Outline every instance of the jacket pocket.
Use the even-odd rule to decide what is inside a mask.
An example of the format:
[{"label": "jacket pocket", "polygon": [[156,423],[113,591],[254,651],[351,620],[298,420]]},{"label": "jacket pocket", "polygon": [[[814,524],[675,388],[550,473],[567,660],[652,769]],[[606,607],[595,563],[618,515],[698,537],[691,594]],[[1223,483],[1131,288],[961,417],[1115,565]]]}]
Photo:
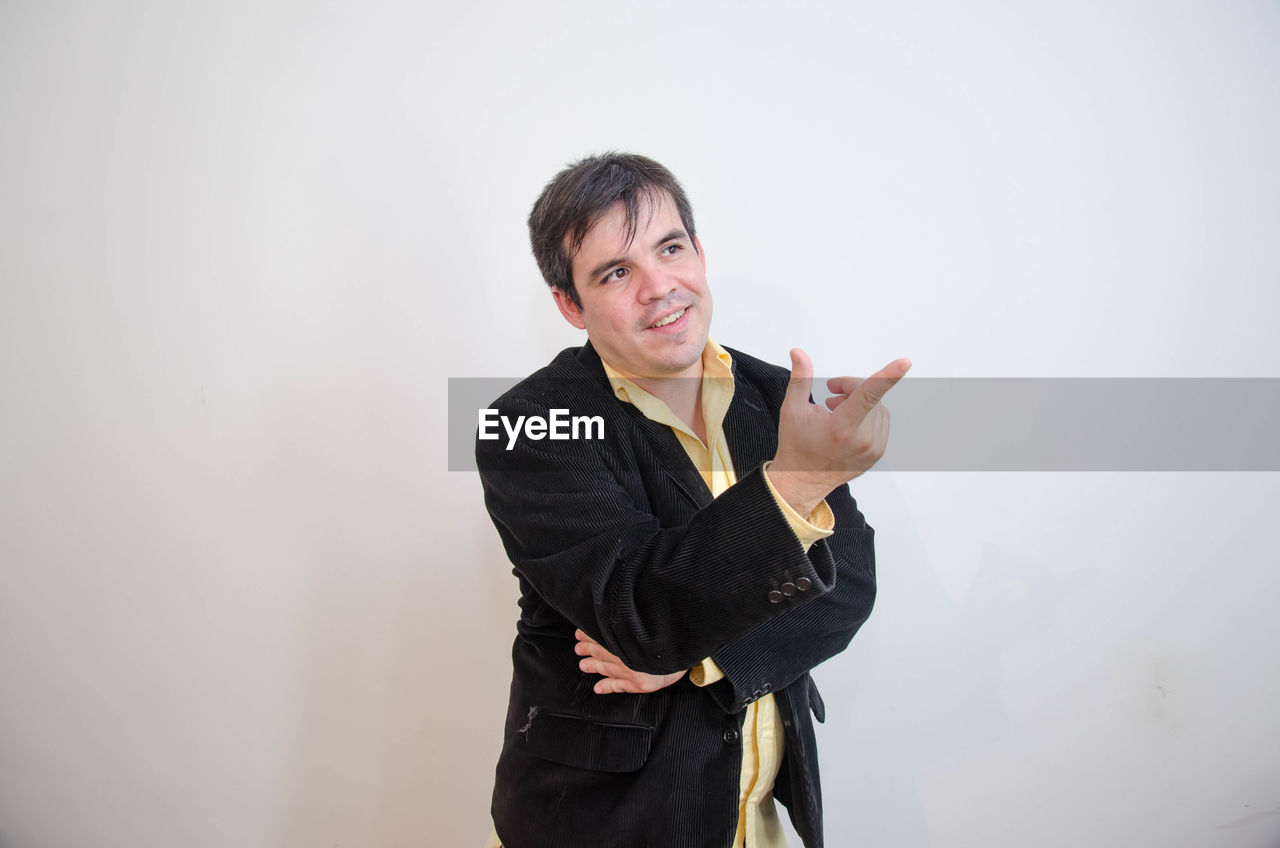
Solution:
[{"label": "jacket pocket", "polygon": [[812,677],[808,678],[808,690],[810,706],[814,716],[819,723],[825,723],[825,704]]},{"label": "jacket pocket", "polygon": [[623,773],[637,771],[646,761],[651,744],[652,728],[641,725],[605,722],[585,717],[556,713],[539,712],[534,716],[525,733],[526,741],[530,754],[536,757],[572,767],[604,772]]}]

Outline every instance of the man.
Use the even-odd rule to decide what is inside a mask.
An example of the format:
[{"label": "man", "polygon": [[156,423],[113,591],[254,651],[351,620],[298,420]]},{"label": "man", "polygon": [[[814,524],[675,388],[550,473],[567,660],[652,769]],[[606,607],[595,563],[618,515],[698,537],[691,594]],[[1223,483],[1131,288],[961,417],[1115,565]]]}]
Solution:
[{"label": "man", "polygon": [[900,359],[866,381],[845,377],[830,381],[829,411],[809,402],[812,371],[807,355],[792,350],[792,374],[708,339],[713,303],[704,272],[706,259],[685,194],[666,168],[642,156],[611,154],[584,159],[556,175],[535,203],[529,222],[533,251],[562,316],[589,336],[582,349],[568,350],[494,402],[503,421],[546,419],[557,410],[603,422],[600,438],[552,439],[527,428],[523,439],[477,439],[477,455],[486,503],[519,579],[521,595],[510,702],[492,806],[495,831],[489,844],[515,848],[779,848],[785,844],[773,799],[782,800],[807,848],[822,845],[821,801],[812,719],[825,711],[808,671],[844,648],[870,612],[875,595],[873,537],[845,484],[880,458],[888,436],[888,413],[878,401],[911,365]]}]

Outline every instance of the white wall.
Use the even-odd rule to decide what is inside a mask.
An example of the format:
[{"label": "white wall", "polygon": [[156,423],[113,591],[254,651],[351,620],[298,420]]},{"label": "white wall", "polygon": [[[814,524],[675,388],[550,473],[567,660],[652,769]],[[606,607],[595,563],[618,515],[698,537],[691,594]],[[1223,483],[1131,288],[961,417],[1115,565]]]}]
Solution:
[{"label": "white wall", "polygon": [[[1274,3],[556,3],[46,3],[5,0],[0,14],[0,846],[477,846],[482,843],[508,681],[516,589],[472,474],[444,470],[446,377],[523,375],[580,338],[556,314],[527,251],[523,219],[540,186],[566,161],[607,148],[641,151],[671,166],[693,197],[716,298],[715,337],[778,362],[802,344],[823,372],[865,373],[902,354],[914,358],[913,376],[1279,376],[1280,254],[1280,11]],[[871,473],[853,487],[879,538],[881,602],[850,650],[817,671],[830,710],[821,737],[831,846],[1275,846],[1280,838],[1280,682],[1276,669],[1280,483],[1274,473],[1016,474]]]}]

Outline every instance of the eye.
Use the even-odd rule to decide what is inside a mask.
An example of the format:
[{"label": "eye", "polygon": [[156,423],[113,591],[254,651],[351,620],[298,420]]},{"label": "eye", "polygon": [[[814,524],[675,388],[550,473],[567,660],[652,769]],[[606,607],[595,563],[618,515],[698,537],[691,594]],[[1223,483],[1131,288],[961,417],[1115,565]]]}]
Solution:
[{"label": "eye", "polygon": [[663,247],[662,252],[661,250],[662,255],[670,256],[674,255],[682,250],[683,246],[679,244],[670,244]]},{"label": "eye", "polygon": [[619,267],[614,269],[604,276],[601,282],[606,283],[622,279],[628,273],[626,267]]}]

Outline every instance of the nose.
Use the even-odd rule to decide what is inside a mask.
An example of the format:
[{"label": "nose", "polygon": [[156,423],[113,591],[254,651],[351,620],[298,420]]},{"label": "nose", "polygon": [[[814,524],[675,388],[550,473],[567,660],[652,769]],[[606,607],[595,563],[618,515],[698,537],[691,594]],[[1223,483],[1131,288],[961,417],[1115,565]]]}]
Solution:
[{"label": "nose", "polygon": [[659,266],[637,267],[634,272],[638,278],[637,295],[643,304],[665,299],[677,289],[676,281],[667,271]]}]

